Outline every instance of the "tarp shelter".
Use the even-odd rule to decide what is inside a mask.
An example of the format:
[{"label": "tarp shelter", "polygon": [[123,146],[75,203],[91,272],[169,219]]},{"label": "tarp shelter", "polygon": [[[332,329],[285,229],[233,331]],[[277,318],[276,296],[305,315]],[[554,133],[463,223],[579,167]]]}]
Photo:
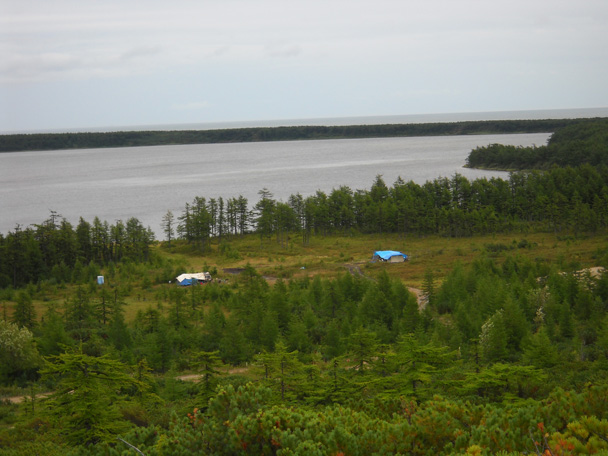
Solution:
[{"label": "tarp shelter", "polygon": [[210,282],[212,278],[209,272],[205,272],[201,273],[185,273],[180,275],[176,279],[179,285],[184,286],[189,286],[189,285],[205,283]]},{"label": "tarp shelter", "polygon": [[393,263],[397,263],[406,261],[408,259],[407,255],[397,251],[386,250],[388,251],[375,251],[372,260],[373,262],[377,261],[381,261]]}]

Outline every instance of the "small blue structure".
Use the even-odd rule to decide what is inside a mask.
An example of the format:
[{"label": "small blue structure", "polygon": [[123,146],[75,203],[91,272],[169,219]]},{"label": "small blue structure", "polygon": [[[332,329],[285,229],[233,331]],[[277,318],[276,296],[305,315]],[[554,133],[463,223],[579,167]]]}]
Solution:
[{"label": "small blue structure", "polygon": [[394,263],[405,262],[408,258],[408,256],[398,251],[387,250],[385,251],[375,251],[372,258],[372,262],[380,261]]}]

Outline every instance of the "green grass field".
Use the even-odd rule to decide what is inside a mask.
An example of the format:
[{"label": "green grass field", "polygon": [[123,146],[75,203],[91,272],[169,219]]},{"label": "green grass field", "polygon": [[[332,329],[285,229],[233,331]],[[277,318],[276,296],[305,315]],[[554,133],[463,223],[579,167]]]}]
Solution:
[{"label": "green grass field", "polygon": [[[204,255],[181,242],[174,243],[170,248],[164,243],[157,243],[153,249],[156,254],[176,265],[176,269],[185,272],[218,271],[214,278],[233,280],[235,275],[225,270],[251,266],[271,283],[280,278],[285,279],[320,276],[333,277],[348,272],[373,278],[383,269],[392,277],[399,278],[408,287],[421,289],[426,272],[431,270],[438,284],[458,263],[465,265],[487,255],[500,264],[507,256],[519,255],[555,266],[561,270],[573,270],[596,266],[608,266],[608,233],[575,237],[550,233],[523,233],[457,238],[430,236],[425,237],[390,234],[383,235],[314,236],[306,246],[298,235],[292,236],[287,246],[280,246],[274,238],[261,240],[256,234],[232,239],[222,248],[216,241]],[[139,273],[130,274],[130,278],[120,284],[130,290],[126,299],[126,320],[131,321],[139,311],[156,304],[159,288],[176,285],[150,282],[144,276],[155,277],[160,273],[151,266],[138,266]],[[38,286],[34,302],[39,319],[49,305],[60,307],[72,293],[73,285],[60,286],[44,284]],[[373,251],[384,249],[399,250],[408,255],[409,259],[406,263],[371,263]],[[14,302],[9,299],[0,302],[0,310],[10,318]]]},{"label": "green grass field", "polygon": [[[440,281],[457,263],[467,264],[484,255],[490,256],[500,263],[509,255],[522,255],[534,260],[558,264],[561,268],[568,269],[596,266],[608,246],[608,233],[576,238],[546,233],[534,233],[454,238],[431,236],[425,237],[393,235],[367,235],[314,237],[308,246],[303,246],[299,238],[292,239],[288,247],[283,248],[273,240],[267,240],[261,245],[259,237],[249,236],[231,242],[233,252],[238,252],[239,259],[229,258],[221,254],[215,245],[213,252],[205,255],[181,254],[181,259],[188,262],[194,270],[201,270],[206,266],[216,266],[220,277],[227,277],[221,272],[226,268],[239,268],[249,264],[264,276],[271,278],[294,278],[319,274],[329,277],[339,275],[357,265],[364,274],[373,276],[383,268],[390,276],[399,277],[407,286],[418,287],[422,284],[426,271],[430,269]],[[399,250],[409,255],[409,261],[399,264],[371,263],[373,251],[384,249]],[[158,248],[162,255],[175,256],[164,248]]]}]

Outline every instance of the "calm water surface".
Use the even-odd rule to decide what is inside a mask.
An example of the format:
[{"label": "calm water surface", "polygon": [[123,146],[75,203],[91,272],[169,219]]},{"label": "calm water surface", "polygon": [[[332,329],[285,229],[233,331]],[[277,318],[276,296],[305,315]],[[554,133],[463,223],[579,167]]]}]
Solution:
[{"label": "calm water surface", "polygon": [[276,199],[286,201],[291,194],[300,193],[305,197],[319,190],[327,192],[342,185],[355,189],[369,189],[377,175],[382,175],[387,185],[392,185],[398,177],[421,184],[439,177],[451,177],[458,172],[468,178],[496,176],[506,177],[506,173],[480,171],[463,168],[467,156],[473,148],[494,143],[521,145],[545,145],[550,133],[537,134],[458,136],[302,141],[171,146],[11,153],[0,154],[0,233],[12,232],[17,224],[24,226],[41,222],[47,218],[51,209],[76,225],[80,216],[89,222],[96,216],[111,223],[135,216],[159,235],[162,216],[170,209],[177,217],[195,196],[227,198],[244,195],[252,206],[258,199],[258,191],[266,187]]}]

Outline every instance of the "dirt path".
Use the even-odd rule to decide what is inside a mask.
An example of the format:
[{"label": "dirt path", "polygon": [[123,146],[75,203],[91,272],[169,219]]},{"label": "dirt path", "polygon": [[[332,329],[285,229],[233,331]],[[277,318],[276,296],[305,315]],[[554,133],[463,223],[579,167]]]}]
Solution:
[{"label": "dirt path", "polygon": [[[422,290],[408,286],[408,290],[416,296],[419,310],[423,310],[425,308],[428,301]],[[358,276],[366,278],[370,280],[374,280],[363,273],[359,265],[364,263],[348,263],[344,265],[353,276]]]},{"label": "dirt path", "polygon": [[350,263],[344,265],[349,271],[351,275],[356,276],[364,277],[373,280],[369,277],[364,275],[359,265],[363,263]]},{"label": "dirt path", "polygon": [[[225,374],[232,375],[238,375],[247,373],[251,367],[231,367],[225,371]],[[199,380],[202,376],[202,374],[189,374],[185,375],[181,375],[174,378],[184,381],[192,381],[194,382]]]},{"label": "dirt path", "polygon": [[[29,395],[24,395],[20,396],[16,396],[4,398],[3,400],[8,400],[10,403],[17,404],[21,403],[27,400],[31,400],[31,396]],[[42,399],[47,397],[51,395],[53,393],[49,392],[44,393],[36,394],[36,399]]]},{"label": "dirt path", "polygon": [[422,311],[426,306],[428,302],[428,300],[423,291],[419,289],[411,287],[407,287],[409,291],[416,296],[419,310]]},{"label": "dirt path", "polygon": [[[7,397],[0,399],[2,401],[6,400],[13,404],[18,404],[31,400],[31,395],[22,395],[18,396]],[[240,367],[232,367],[226,370],[223,374],[232,375],[238,375],[247,373],[251,367],[246,366],[244,367]],[[181,375],[174,378],[184,381],[190,381],[195,382],[199,380],[202,376],[202,374],[189,374],[185,375]],[[36,394],[36,399],[43,399],[50,396],[53,393],[51,392],[42,393]]]},{"label": "dirt path", "polygon": [[[7,400],[13,404],[19,404],[31,400],[31,395],[22,395],[20,396],[15,396],[2,398],[1,400]],[[235,375],[244,374],[249,371],[250,367],[231,367],[224,372],[224,374],[231,375]],[[185,375],[181,375],[174,378],[184,381],[190,381],[195,382],[199,380],[202,376],[202,374],[189,374]],[[46,392],[44,393],[36,394],[36,399],[42,399],[50,396],[53,392]]]}]

